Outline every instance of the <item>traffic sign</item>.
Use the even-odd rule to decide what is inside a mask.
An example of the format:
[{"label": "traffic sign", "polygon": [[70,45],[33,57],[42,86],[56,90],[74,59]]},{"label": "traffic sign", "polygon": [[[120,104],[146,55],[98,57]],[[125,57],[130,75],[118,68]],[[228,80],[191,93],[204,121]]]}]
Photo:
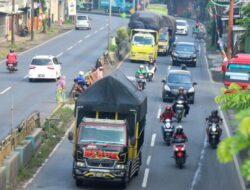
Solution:
[{"label": "traffic sign", "polygon": [[[230,4],[230,0],[211,0],[212,3],[219,6],[229,6]],[[240,0],[234,0],[234,5],[236,5],[242,1]]]}]

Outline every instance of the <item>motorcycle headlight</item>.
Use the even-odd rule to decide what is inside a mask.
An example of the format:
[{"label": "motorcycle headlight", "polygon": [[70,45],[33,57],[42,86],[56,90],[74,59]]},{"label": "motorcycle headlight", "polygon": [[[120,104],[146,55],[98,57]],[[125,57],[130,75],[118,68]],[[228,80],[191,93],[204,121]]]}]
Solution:
[{"label": "motorcycle headlight", "polygon": [[164,88],[165,91],[171,91],[168,85],[165,85]]},{"label": "motorcycle headlight", "polygon": [[83,162],[76,162],[76,166],[81,167],[86,167],[85,163]]},{"label": "motorcycle headlight", "polygon": [[124,169],[125,167],[125,165],[118,164],[114,167],[117,169]]},{"label": "motorcycle headlight", "polygon": [[216,128],[214,127],[212,127],[212,131],[215,132],[216,132]]},{"label": "motorcycle headlight", "polygon": [[191,87],[188,91],[188,93],[190,93],[194,92],[194,87]]}]

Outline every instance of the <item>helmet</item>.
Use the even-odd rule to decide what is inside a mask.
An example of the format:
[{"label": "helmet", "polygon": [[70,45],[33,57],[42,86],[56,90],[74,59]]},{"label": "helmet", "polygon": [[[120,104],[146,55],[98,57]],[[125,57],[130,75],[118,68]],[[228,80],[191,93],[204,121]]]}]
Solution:
[{"label": "helmet", "polygon": [[14,49],[10,49],[10,52],[13,53],[14,51]]},{"label": "helmet", "polygon": [[140,69],[144,69],[144,65],[140,65]]},{"label": "helmet", "polygon": [[167,112],[170,112],[172,108],[170,107],[172,106],[167,105],[165,108],[166,113]]},{"label": "helmet", "polygon": [[183,131],[183,127],[180,125],[176,127],[176,133],[182,133]]},{"label": "helmet", "polygon": [[219,111],[216,110],[212,111],[212,116],[218,116],[218,112]]},{"label": "helmet", "polygon": [[179,92],[183,92],[184,94],[184,88],[183,87],[179,87]]},{"label": "helmet", "polygon": [[84,74],[83,70],[82,72],[81,70],[79,73],[80,76],[83,76]]}]

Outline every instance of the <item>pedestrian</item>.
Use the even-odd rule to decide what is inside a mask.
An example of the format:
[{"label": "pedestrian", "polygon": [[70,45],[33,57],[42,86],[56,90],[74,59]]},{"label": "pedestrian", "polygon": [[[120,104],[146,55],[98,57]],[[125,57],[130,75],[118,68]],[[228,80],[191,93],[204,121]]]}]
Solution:
[{"label": "pedestrian", "polygon": [[65,102],[65,97],[66,81],[66,76],[64,75],[62,75],[58,81],[56,85],[57,85],[56,100],[58,103],[62,103]]}]

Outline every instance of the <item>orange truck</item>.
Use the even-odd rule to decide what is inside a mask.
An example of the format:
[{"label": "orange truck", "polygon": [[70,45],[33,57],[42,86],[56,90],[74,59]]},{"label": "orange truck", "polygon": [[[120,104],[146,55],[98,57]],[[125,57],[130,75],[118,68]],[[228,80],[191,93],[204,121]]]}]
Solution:
[{"label": "orange truck", "polygon": [[235,83],[243,87],[243,88],[247,88],[250,84],[250,54],[246,54],[240,53],[241,54],[236,54],[234,57],[229,60],[225,60],[222,65],[221,68],[224,75],[224,84],[227,88],[231,83]]}]

